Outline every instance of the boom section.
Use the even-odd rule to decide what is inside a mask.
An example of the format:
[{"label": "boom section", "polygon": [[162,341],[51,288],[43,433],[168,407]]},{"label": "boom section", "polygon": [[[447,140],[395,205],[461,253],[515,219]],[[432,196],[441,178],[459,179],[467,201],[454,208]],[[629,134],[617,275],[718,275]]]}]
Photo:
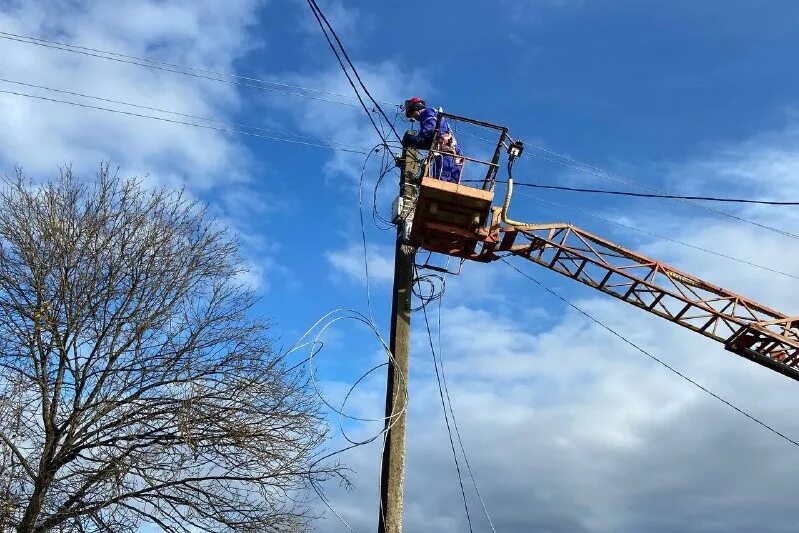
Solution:
[{"label": "boom section", "polygon": [[501,240],[491,254],[493,260],[507,253],[527,259],[603,292],[724,344],[726,349],[799,381],[799,318],[787,316],[756,302],[706,282],[663,263],[644,256],[569,224],[546,224],[503,228]]}]

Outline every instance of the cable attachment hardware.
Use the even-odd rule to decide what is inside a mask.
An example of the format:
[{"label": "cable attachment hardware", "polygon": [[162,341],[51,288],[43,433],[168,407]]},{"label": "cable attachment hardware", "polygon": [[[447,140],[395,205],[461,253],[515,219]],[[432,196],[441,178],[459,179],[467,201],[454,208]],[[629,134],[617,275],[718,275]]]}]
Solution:
[{"label": "cable attachment hardware", "polygon": [[394,200],[392,204],[392,218],[391,220],[393,224],[398,224],[404,217],[404,213],[405,199],[401,196],[397,196]]},{"label": "cable attachment hardware", "polygon": [[512,140],[508,146],[507,151],[510,158],[514,159],[521,156],[524,150],[524,145],[523,141],[519,140]]}]

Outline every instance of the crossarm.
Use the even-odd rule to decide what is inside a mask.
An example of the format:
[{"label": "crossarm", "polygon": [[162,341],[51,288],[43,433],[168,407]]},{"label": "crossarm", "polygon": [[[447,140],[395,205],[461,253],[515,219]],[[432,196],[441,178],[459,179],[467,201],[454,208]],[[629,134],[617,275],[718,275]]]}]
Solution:
[{"label": "crossarm", "polygon": [[726,349],[799,381],[799,318],[792,318],[760,304],[644,256],[568,224],[549,224],[539,226],[507,227],[495,252],[497,258],[504,252],[527,259],[724,344]]}]

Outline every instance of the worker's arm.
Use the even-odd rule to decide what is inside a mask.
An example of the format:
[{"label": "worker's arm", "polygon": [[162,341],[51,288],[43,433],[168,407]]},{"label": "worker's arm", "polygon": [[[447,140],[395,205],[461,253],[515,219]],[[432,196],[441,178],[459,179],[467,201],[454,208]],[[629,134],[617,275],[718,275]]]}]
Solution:
[{"label": "worker's arm", "polygon": [[403,139],[403,146],[419,149],[429,149],[432,143],[434,136],[437,120],[437,115],[433,112],[428,113],[423,113],[420,117],[420,131],[414,135],[409,135],[407,133]]}]

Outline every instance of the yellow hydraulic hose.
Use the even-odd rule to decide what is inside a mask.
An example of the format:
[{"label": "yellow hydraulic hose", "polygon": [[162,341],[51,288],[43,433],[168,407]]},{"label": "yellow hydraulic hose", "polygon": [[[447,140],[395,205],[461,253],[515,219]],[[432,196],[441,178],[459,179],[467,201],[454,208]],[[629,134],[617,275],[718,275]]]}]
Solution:
[{"label": "yellow hydraulic hose", "polygon": [[518,227],[532,230],[539,229],[545,229],[562,227],[571,225],[562,223],[536,224],[525,223],[508,218],[508,212],[512,195],[513,189],[512,164],[512,160],[508,162],[508,175],[506,192],[500,215],[501,222],[510,226]]},{"label": "yellow hydraulic hose", "polygon": [[[513,226],[529,226],[529,224],[513,220],[508,217],[508,211],[512,195],[513,187],[513,179],[509,171],[508,176],[506,193],[502,207],[500,218],[503,223]],[[509,163],[509,170],[511,165]]]}]

